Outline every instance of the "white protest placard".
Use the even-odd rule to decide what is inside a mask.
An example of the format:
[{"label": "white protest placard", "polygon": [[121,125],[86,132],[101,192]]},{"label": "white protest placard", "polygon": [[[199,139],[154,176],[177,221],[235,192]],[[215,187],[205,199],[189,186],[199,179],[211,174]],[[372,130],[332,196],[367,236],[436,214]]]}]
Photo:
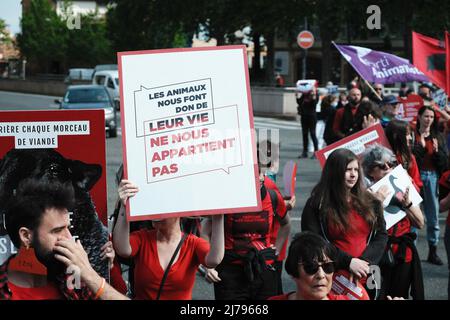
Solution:
[{"label": "white protest placard", "polygon": [[225,47],[156,50],[132,52],[123,52],[118,54],[121,91],[121,106],[125,176],[139,187],[139,193],[131,199],[127,211],[128,220],[156,219],[162,217],[260,211],[261,205],[251,100],[245,46],[223,46]]},{"label": "white protest placard", "polygon": [[386,229],[390,228],[406,216],[406,214],[399,205],[399,203],[396,199],[401,199],[408,186],[409,190],[409,197],[413,204],[415,206],[419,205],[423,200],[412,183],[411,178],[401,165],[399,165],[387,175],[369,188],[374,192],[378,191],[385,184],[389,189],[389,194],[383,203],[384,211],[384,216],[386,223]]}]

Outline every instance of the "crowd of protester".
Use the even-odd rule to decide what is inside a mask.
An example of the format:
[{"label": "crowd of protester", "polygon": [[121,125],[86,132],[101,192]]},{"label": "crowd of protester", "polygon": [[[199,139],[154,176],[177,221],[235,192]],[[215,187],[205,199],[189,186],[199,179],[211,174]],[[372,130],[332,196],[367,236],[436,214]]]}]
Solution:
[{"label": "crowd of protester", "polygon": [[[284,197],[276,183],[278,164],[273,156],[280,146],[265,140],[258,145],[259,190],[262,204],[262,212],[215,215],[203,218],[201,225],[189,229],[180,217],[161,218],[144,225],[130,225],[125,214],[129,199],[139,192],[140,187],[118,175],[118,194],[111,240],[102,249],[102,258],[111,260],[111,279],[110,284],[93,270],[81,243],[72,240],[68,213],[73,205],[73,188],[44,181],[26,181],[19,186],[7,207],[5,226],[14,245],[21,249],[33,248],[39,261],[47,267],[48,276],[39,276],[8,270],[10,259],[0,266],[0,299],[94,299],[191,300],[197,272],[201,270],[214,288],[214,298],[218,300],[349,300],[350,296],[333,292],[332,285],[335,275],[343,275],[366,291],[370,299],[412,299],[421,300],[425,298],[421,263],[416,247],[417,229],[426,228],[429,251],[427,262],[442,266],[437,247],[440,235],[438,212],[450,210],[450,171],[448,165],[448,111],[433,104],[429,87],[423,84],[418,90],[424,102],[415,120],[409,123],[399,119],[399,99],[414,92],[404,85],[399,96],[384,94],[382,85],[374,84],[373,89],[364,94],[357,86],[350,87],[347,94],[340,93],[320,96],[316,90],[297,95],[298,110],[301,117],[303,148],[300,158],[308,158],[308,135],[313,139],[314,151],[380,122],[392,149],[376,144],[368,147],[360,158],[348,149],[336,149],[327,158],[320,178],[303,208],[300,233],[292,236],[290,212],[296,205],[296,196]],[[388,194],[385,187],[373,192],[369,188],[391,172],[399,164],[408,172],[415,190],[424,198],[421,206],[412,204],[409,188],[396,197],[398,207],[407,215],[387,230],[383,215],[384,201]],[[75,265],[81,272],[81,285],[77,288],[67,288],[65,269]],[[283,266],[295,284],[296,292],[284,292],[281,279]],[[448,256],[450,249],[450,220],[447,220],[444,238]],[[373,287],[372,266],[380,267],[381,277]],[[125,280],[121,268],[130,266]],[[269,148],[260,148],[262,143]]]}]

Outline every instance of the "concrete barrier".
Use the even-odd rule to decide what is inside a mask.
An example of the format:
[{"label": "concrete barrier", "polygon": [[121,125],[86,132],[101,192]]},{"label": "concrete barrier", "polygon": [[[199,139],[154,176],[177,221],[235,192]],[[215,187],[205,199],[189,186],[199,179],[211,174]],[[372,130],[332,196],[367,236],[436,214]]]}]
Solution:
[{"label": "concrete barrier", "polygon": [[5,91],[9,91],[25,93],[30,93],[43,95],[56,96],[61,96],[61,97],[65,94],[67,86],[65,83],[56,81],[31,80],[9,79],[0,79],[0,90]]},{"label": "concrete barrier", "polygon": [[255,115],[289,118],[295,119],[297,116],[297,105],[295,95],[295,88],[286,88],[264,87],[258,87],[255,86],[251,88],[253,109]]}]

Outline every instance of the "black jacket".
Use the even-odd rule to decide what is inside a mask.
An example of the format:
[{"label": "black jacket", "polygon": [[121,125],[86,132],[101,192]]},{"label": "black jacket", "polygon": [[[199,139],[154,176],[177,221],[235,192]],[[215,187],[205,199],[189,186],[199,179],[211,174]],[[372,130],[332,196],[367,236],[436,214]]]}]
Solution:
[{"label": "black jacket", "polygon": [[[378,222],[376,227],[373,227],[367,241],[367,246],[361,256],[356,258],[367,261],[371,265],[377,265],[383,255],[388,239],[385,222],[381,205],[380,206],[380,210],[375,210]],[[307,201],[302,213],[301,222],[301,227],[302,231],[310,231],[320,235],[329,242],[328,231],[328,225],[326,221],[323,221],[319,213],[319,208],[314,208],[311,203],[311,197]],[[337,252],[336,265],[337,270],[342,269],[349,270],[350,262],[353,257],[336,247],[335,246]]]},{"label": "black jacket", "polygon": [[305,97],[302,95],[301,97],[296,99],[297,100],[298,108],[297,106],[298,114],[301,116],[312,116],[316,117],[316,106],[318,102],[318,99],[309,97],[309,99],[305,101]]}]

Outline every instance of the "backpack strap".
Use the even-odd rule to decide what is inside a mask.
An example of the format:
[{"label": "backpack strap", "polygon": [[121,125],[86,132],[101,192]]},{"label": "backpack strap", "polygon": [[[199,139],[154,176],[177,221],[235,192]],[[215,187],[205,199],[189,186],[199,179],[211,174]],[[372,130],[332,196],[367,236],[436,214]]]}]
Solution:
[{"label": "backpack strap", "polygon": [[273,211],[274,215],[277,219],[281,219],[280,218],[277,211],[278,203],[278,199],[276,191],[272,189],[267,188],[267,190],[269,194],[271,201]]},{"label": "backpack strap", "polygon": [[159,300],[162,292],[163,291],[163,287],[171,267],[181,247],[188,235],[189,234],[185,232],[180,240],[180,241],[176,249],[173,254],[169,263],[165,271],[162,279],[160,285],[157,295],[156,300]]}]

